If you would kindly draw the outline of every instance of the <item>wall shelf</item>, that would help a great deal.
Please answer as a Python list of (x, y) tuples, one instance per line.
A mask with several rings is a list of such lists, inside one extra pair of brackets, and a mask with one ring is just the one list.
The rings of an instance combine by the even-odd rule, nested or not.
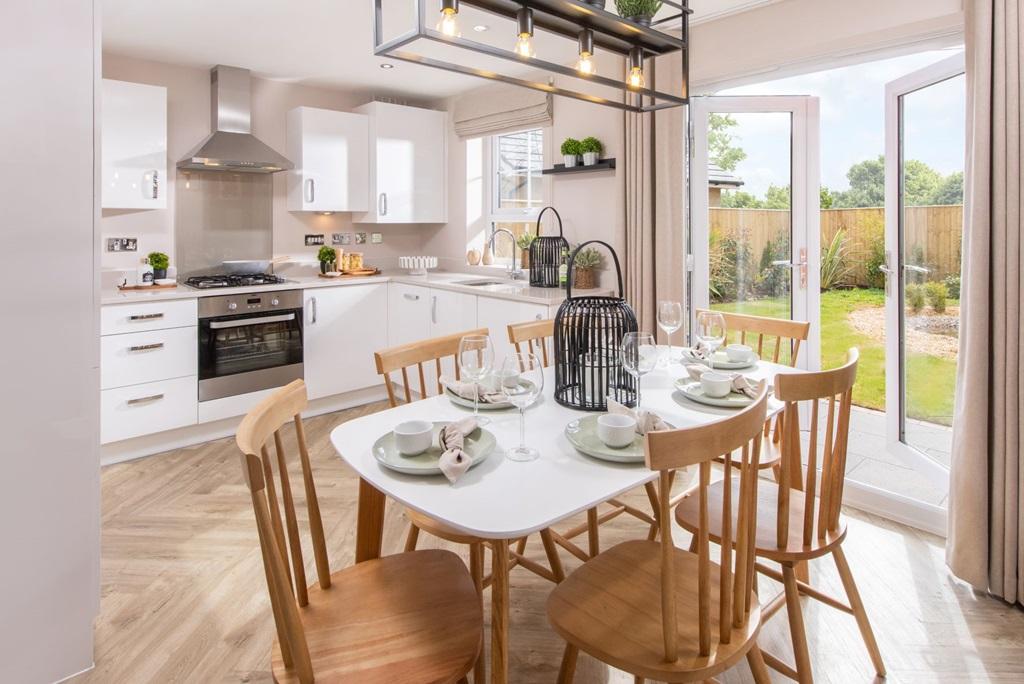
[(607, 170), (612, 170), (616, 168), (616, 162), (615, 158), (609, 158), (605, 159), (600, 159), (595, 165), (586, 166), (581, 163), (573, 167), (565, 167), (564, 164), (556, 164), (551, 168), (542, 169), (542, 175), (580, 173)]

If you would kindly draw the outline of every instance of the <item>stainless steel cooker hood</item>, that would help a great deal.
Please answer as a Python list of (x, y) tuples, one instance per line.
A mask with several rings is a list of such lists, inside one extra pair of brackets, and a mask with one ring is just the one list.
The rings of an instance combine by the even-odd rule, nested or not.
[(177, 162), (177, 168), (210, 171), (224, 171), (260, 173), (273, 173), (294, 168), (293, 163), (251, 134), (251, 112), (250, 75), (249, 70), (217, 64), (211, 71), (211, 134), (203, 140), (182, 159)]

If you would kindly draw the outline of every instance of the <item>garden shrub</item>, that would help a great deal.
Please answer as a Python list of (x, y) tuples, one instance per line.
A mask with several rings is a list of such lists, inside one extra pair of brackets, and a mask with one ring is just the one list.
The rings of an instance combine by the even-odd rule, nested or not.
[(935, 313), (940, 314), (944, 313), (946, 309), (947, 287), (942, 282), (929, 282), (924, 285), (924, 296), (930, 306)]
[(944, 279), (943, 283), (946, 287), (948, 295), (950, 298), (959, 300), (961, 293), (961, 276), (958, 274), (951, 274)]
[(868, 252), (865, 264), (865, 268), (867, 279), (867, 285), (872, 288), (885, 288), (885, 276), (880, 267), (885, 264), (885, 251), (884, 228), (880, 225), (871, 227), (871, 233), (868, 244)]
[(925, 295), (924, 288), (921, 284), (914, 283), (905, 285), (905, 300), (906, 304), (914, 314), (919, 314), (923, 311), (925, 304)]

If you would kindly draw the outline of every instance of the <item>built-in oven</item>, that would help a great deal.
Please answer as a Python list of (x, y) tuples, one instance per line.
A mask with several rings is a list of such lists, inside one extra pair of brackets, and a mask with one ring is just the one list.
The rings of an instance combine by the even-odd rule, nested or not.
[(301, 289), (260, 293), (234, 294), (199, 298), (198, 349), (199, 368), (198, 401), (208, 401), (282, 386), (303, 376), (303, 295)]

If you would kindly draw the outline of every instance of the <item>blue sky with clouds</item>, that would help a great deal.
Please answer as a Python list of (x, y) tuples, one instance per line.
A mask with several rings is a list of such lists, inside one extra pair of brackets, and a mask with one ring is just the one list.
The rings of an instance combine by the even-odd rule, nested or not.
[[(719, 94), (738, 95), (812, 95), (820, 98), (821, 132), (821, 183), (834, 190), (848, 189), (846, 173), (852, 164), (876, 157), (884, 152), (884, 92), (886, 83), (954, 54), (954, 51), (931, 51), (731, 89)], [(905, 146), (907, 158), (921, 160), (944, 174), (962, 170), (964, 154), (964, 80), (962, 76), (908, 95), (905, 99)], [(732, 130), (739, 144), (749, 155), (734, 172), (745, 181), (744, 190), (761, 197), (769, 184), (784, 185), (789, 183), (789, 116), (782, 114), (734, 114), (740, 125)]]

